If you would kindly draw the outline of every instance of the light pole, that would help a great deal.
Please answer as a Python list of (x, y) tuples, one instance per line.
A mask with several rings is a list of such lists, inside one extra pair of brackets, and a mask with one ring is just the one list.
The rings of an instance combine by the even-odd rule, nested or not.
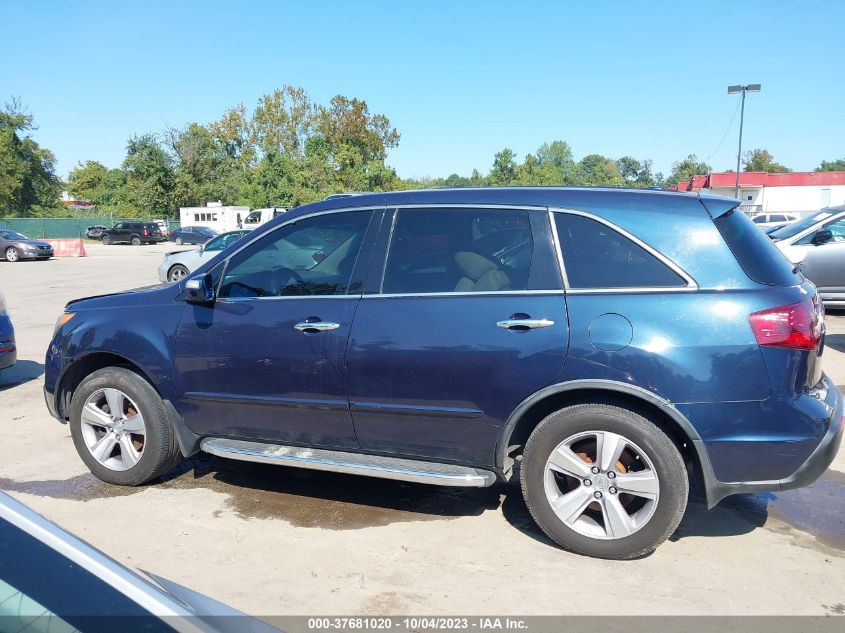
[(735, 197), (739, 198), (740, 174), (740, 166), (742, 146), (742, 136), (744, 117), (744, 105), (747, 92), (760, 92), (761, 88), (761, 84), (750, 84), (746, 85), (733, 85), (728, 87), (728, 94), (742, 93), (741, 102), (741, 116), (739, 132), (739, 143), (737, 159), (736, 179), (735, 190)]

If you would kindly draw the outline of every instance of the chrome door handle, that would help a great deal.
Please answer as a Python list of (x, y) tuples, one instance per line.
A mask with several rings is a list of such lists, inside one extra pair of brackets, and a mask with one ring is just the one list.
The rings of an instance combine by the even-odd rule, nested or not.
[(496, 325), (501, 328), (506, 329), (532, 329), (550, 327), (556, 323), (552, 320), (546, 319), (532, 319), (509, 319), (498, 321)]
[(318, 321), (316, 322), (302, 322), (294, 325), (295, 329), (302, 332), (313, 331), (322, 332), (336, 329), (340, 327), (339, 323)]

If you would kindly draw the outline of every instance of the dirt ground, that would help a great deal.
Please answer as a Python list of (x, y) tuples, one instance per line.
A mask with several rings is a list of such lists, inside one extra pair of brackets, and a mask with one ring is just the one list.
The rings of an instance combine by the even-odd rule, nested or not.
[[(17, 332), (19, 362), (0, 376), (0, 488), (127, 565), (167, 577), (254, 615), (398, 614), (832, 614), (845, 609), (845, 450), (815, 486), (794, 492), (729, 498), (709, 513), (700, 503), (692, 503), (677, 533), (651, 556), (631, 562), (599, 561), (571, 554), (552, 545), (532, 523), (516, 486), (502, 485), (487, 489), (449, 489), (227, 461), (203, 454), (185, 462), (162, 483), (135, 489), (114, 487), (95, 481), (76, 454), (67, 428), (49, 417), (42, 396), (44, 354), (58, 314), (68, 299), (157, 283), (156, 268), (170, 245), (140, 247), (92, 245), (87, 258), (0, 264), (0, 291), (5, 294)], [(838, 384), (845, 385), (845, 316), (829, 314), (825, 368)]]

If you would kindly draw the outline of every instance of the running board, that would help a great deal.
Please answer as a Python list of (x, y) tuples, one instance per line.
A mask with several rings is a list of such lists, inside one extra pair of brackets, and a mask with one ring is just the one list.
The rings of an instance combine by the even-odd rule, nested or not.
[(336, 472), (444, 486), (469, 487), (488, 487), (496, 481), (496, 475), (492, 472), (471, 467), (365, 454), (319, 449), (297, 447), (223, 438), (204, 438), (201, 443), (201, 450), (220, 457), (246, 461), (266, 463), (308, 469)]

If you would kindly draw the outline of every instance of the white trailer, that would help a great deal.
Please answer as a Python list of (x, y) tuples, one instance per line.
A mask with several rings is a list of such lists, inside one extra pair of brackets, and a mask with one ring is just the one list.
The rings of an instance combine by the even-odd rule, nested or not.
[(279, 215), (284, 213), (287, 209), (279, 207), (274, 207), (272, 208), (265, 208), (253, 210), (245, 218), (243, 222), (243, 228), (256, 228)]
[(220, 233), (241, 228), (250, 212), (250, 208), (246, 206), (225, 206), (218, 202), (209, 202), (205, 207), (180, 207), (180, 221), (182, 226), (202, 226), (210, 228)]

